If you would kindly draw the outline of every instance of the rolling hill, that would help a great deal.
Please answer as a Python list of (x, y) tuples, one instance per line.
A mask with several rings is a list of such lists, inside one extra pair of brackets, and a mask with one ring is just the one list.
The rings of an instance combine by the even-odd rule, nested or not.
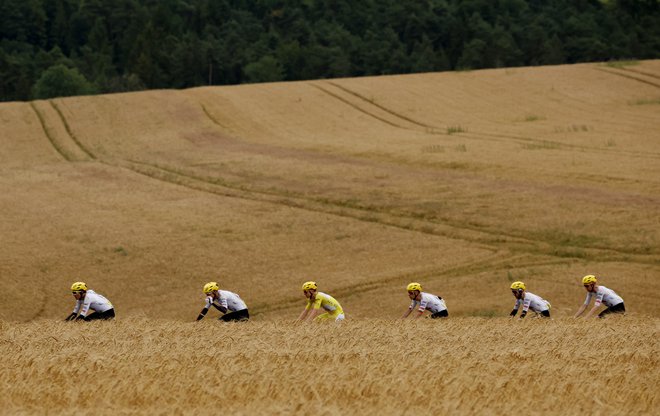
[(585, 297), (579, 278), (593, 272), (623, 296), (631, 314), (660, 315), (660, 61), (654, 61), (506, 69), (156, 91), (0, 104), (0, 211), (0, 276), (4, 289), (0, 294), (0, 320), (21, 321), (64, 318), (74, 304), (68, 290), (72, 281), (83, 280), (113, 301), (120, 316), (149, 317), (192, 321), (202, 306), (201, 286), (212, 279), (243, 296), (256, 320), (294, 319), (303, 305), (299, 284), (312, 279), (342, 302), (350, 318), (397, 317), (406, 309), (405, 284), (414, 279), (446, 299), (451, 313), (460, 316), (505, 316), (514, 302), (507, 288), (512, 280), (524, 280), (531, 290), (552, 301), (556, 317), (571, 316)]

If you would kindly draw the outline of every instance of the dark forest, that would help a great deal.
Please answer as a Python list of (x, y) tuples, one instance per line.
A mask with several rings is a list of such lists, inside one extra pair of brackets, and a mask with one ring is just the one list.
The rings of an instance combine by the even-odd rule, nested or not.
[(5, 101), (166, 88), (183, 88), (206, 85), (217, 85), (488, 68), (563, 64), (582, 62), (660, 58), (660, 2), (656, 0), (628, 0), (608, 1), (584, 0), (169, 0), (0, 0), (0, 100)]

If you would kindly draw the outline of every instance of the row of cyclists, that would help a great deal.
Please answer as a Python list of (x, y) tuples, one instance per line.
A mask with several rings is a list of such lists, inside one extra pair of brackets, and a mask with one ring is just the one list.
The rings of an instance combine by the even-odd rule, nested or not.
[[(206, 296), (204, 307), (196, 319), (202, 320), (212, 306), (222, 314), (219, 319), (226, 322), (250, 320), (248, 307), (238, 294), (220, 288), (217, 282), (210, 282), (203, 286), (203, 292)], [(83, 282), (76, 282), (70, 287), (76, 303), (72, 313), (65, 320), (82, 320), (86, 321), (114, 319), (115, 315), (114, 307), (106, 297), (92, 290)], [(302, 290), (307, 301), (304, 309), (298, 318), (301, 322), (316, 321), (341, 321), (345, 319), (345, 314), (339, 302), (331, 295), (318, 291), (317, 282), (309, 281), (302, 284)], [(612, 290), (598, 283), (597, 278), (593, 275), (583, 276), (582, 282), (587, 294), (586, 299), (575, 314), (575, 318), (580, 317), (594, 299), (594, 305), (585, 316), (588, 318), (595, 314), (602, 304), (607, 307), (596, 316), (602, 318), (609, 314), (625, 314), (624, 300)], [(423, 291), (420, 283), (414, 282), (407, 285), (406, 289), (411, 302), (402, 319), (410, 317), (419, 318), (425, 315), (432, 319), (449, 317), (446, 303), (442, 297)], [(522, 306), (519, 319), (523, 319), (530, 310), (538, 317), (550, 318), (551, 304), (541, 297), (526, 290), (526, 285), (519, 280), (509, 286), (516, 301), (510, 314), (511, 318), (515, 317)]]

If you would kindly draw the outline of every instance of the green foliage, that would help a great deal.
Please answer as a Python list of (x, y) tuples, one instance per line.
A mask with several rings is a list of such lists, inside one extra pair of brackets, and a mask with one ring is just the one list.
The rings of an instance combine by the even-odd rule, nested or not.
[(633, 101), (628, 104), (632, 105), (656, 105), (660, 104), (660, 98), (656, 98), (652, 99), (640, 99)]
[(460, 125), (455, 125), (457, 126), (448, 126), (446, 131), (448, 135), (467, 132), (467, 128), (464, 127)]
[(501, 316), (501, 312), (491, 309), (481, 309), (472, 312), (468, 315), (471, 316), (485, 318), (494, 318), (498, 316)]
[(34, 87), (34, 98), (41, 99), (45, 99), (57, 97), (61, 97), (90, 94), (94, 93), (94, 87), (87, 80), (77, 69), (70, 69), (60, 63), (47, 69), (38, 80)]
[(551, 150), (560, 149), (560, 143), (544, 140), (543, 141), (526, 143), (521, 144), (521, 148), (528, 150)]
[(30, 99), (38, 81), (47, 69), (60, 64), (78, 71), (94, 88), (82, 88), (79, 93), (128, 91), (148, 88), (183, 88), (203, 85), (324, 78), (555, 64), (609, 60), (611, 66), (628, 65), (624, 60), (660, 58), (660, 3), (656, 0), (580, 1), (568, 0), (508, 0), (504, 1), (464, 0), (403, 1), (397, 0), (260, 0), (254, 1), (224, 0), (117, 0), (1, 0), (0, 5), (0, 101)]
[(605, 66), (615, 68), (625, 68), (631, 66), (639, 65), (639, 62), (637, 61), (623, 60), (625, 61), (610, 61), (605, 63)]
[(244, 71), (249, 82), (273, 82), (282, 80), (284, 71), (280, 62), (274, 57), (270, 55), (266, 55), (257, 61), (247, 64)]
[(128, 254), (128, 253), (122, 246), (118, 246), (113, 249), (113, 252), (118, 254), (122, 256), (127, 256)]

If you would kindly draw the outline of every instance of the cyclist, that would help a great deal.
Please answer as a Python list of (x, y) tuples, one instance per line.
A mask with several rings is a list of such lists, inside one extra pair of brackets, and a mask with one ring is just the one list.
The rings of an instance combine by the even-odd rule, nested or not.
[(519, 319), (523, 319), (526, 315), (528, 310), (530, 309), (538, 315), (549, 318), (550, 316), (550, 303), (542, 298), (530, 292), (527, 292), (525, 284), (521, 281), (513, 282), (510, 288), (516, 300), (514, 307), (510, 314), (511, 318), (515, 317), (521, 305), (522, 305), (522, 311)]
[(597, 278), (593, 275), (587, 275), (582, 278), (583, 285), (588, 293), (584, 303), (575, 314), (575, 318), (579, 317), (585, 310), (594, 296), (595, 298), (594, 306), (587, 314), (584, 318), (589, 318), (599, 307), (603, 303), (608, 307), (597, 315), (599, 318), (603, 318), (608, 314), (614, 313), (621, 314), (625, 314), (625, 307), (623, 299), (612, 290), (601, 285), (597, 285)]
[[(96, 320), (107, 320), (115, 318), (115, 312), (112, 304), (108, 299), (92, 290), (83, 282), (75, 282), (71, 287), (72, 294), (76, 300), (76, 304), (71, 314), (65, 319), (66, 321), (79, 320), (89, 321)], [(89, 313), (91, 308), (92, 313)]]
[(448, 317), (448, 311), (444, 300), (439, 296), (424, 292), (422, 292), (422, 286), (418, 283), (414, 282), (407, 285), (407, 290), (411, 303), (407, 311), (403, 315), (401, 319), (404, 319), (408, 317), (416, 306), (419, 305), (417, 313), (413, 315), (413, 319), (421, 317), (427, 309), (431, 313), (430, 318), (434, 319), (439, 318), (444, 318)]
[(212, 306), (224, 314), (218, 319), (226, 322), (235, 321), (245, 321), (249, 320), (249, 314), (247, 306), (238, 294), (228, 291), (219, 289), (218, 283), (214, 282), (210, 282), (203, 286), (203, 293), (206, 294), (206, 305), (197, 317), (197, 321), (203, 319), (211, 306)]
[(344, 311), (338, 301), (331, 296), (325, 293), (316, 291), (318, 288), (316, 282), (308, 281), (302, 285), (304, 296), (308, 299), (305, 308), (297, 320), (303, 322), (312, 320), (317, 321), (333, 320), (339, 322), (345, 319)]

